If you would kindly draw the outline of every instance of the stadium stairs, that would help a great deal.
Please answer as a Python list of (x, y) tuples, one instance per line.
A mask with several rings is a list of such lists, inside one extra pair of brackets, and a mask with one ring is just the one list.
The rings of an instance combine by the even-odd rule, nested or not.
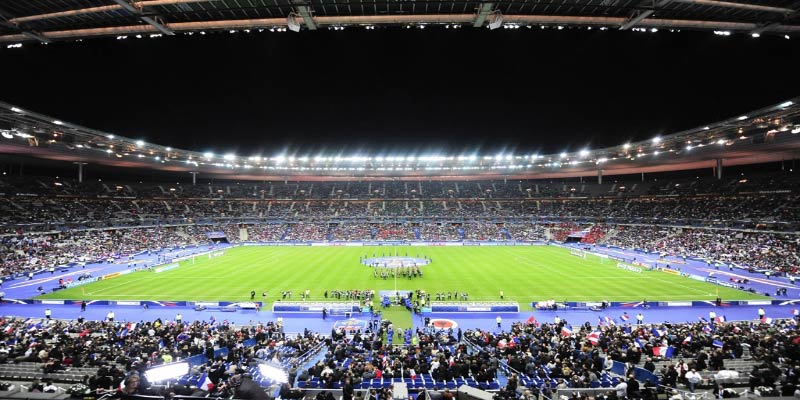
[(9, 364), (0, 364), (0, 379), (18, 381), (32, 381), (36, 379), (43, 381), (51, 380), (60, 383), (76, 383), (81, 382), (86, 375), (93, 376), (97, 374), (98, 368), (94, 367), (73, 367), (60, 371), (48, 373), (43, 373), (43, 363), (27, 362)]

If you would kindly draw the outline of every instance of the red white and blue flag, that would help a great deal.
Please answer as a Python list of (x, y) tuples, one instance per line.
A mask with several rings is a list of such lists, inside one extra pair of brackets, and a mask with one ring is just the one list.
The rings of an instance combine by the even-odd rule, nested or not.
[(674, 353), (674, 348), (670, 346), (660, 346), (658, 347), (654, 347), (653, 350), (653, 355), (655, 356), (659, 356), (665, 358), (672, 358)]

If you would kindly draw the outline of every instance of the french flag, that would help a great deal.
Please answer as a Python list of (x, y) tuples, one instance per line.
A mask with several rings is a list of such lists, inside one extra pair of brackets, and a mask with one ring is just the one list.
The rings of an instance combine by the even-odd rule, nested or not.
[(699, 316), (698, 318), (700, 321), (705, 323), (708, 322), (703, 316)]
[(565, 337), (570, 337), (572, 334), (573, 333), (571, 329), (566, 326), (563, 326), (561, 329), (561, 335)]
[(760, 321), (764, 324), (772, 324), (772, 318), (766, 317), (762, 317)]
[(660, 356), (664, 358), (672, 358), (674, 353), (674, 348), (670, 346), (661, 346), (659, 347), (654, 347), (653, 350), (653, 355), (656, 356)]
[(720, 347), (720, 348), (724, 347), (724, 343), (720, 340), (713, 340), (712, 345), (716, 347)]
[(604, 318), (607, 324), (610, 326), (616, 325), (613, 318), (606, 316)]
[(709, 333), (713, 331), (713, 328), (709, 325), (704, 325), (702, 329), (704, 333)]
[(644, 347), (644, 345), (638, 337), (634, 339), (634, 343), (638, 348), (643, 349)]
[(692, 340), (692, 335), (690, 334), (681, 342), (684, 344), (690, 343)]
[(659, 338), (667, 334), (667, 330), (663, 328), (662, 329), (652, 328), (651, 332), (655, 337)]
[(601, 336), (601, 332), (597, 331), (594, 331), (587, 335), (587, 339), (595, 346), (598, 344), (600, 336)]
[(723, 315), (724, 316), (720, 316), (716, 317), (715, 321), (718, 323), (724, 323), (726, 321), (726, 317)]
[(627, 322), (630, 318), (630, 316), (626, 314), (623, 314), (620, 318), (623, 322)]
[(215, 386), (211, 380), (207, 375), (205, 372), (200, 378), (198, 381), (198, 388), (204, 391), (211, 391)]

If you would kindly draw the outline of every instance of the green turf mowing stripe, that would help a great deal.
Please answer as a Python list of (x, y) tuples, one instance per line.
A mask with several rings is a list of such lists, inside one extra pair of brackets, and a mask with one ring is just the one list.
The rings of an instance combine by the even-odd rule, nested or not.
[(325, 291), (359, 289), (394, 290), (395, 279), (375, 279), (372, 268), (358, 264), (359, 257), (386, 254), (430, 256), (434, 261), (429, 265), (421, 267), (424, 274), (423, 278), (408, 279), (398, 278), (396, 285), (401, 290), (423, 289), (432, 294), (439, 292), (468, 292), (470, 301), (499, 301), (499, 291), (504, 290), (506, 300), (519, 301), (523, 309), (530, 309), (529, 303), (542, 300), (571, 301), (629, 301), (710, 300), (718, 294), (725, 300), (762, 299), (759, 295), (655, 271), (636, 273), (616, 268), (616, 262), (589, 255), (586, 259), (570, 255), (569, 250), (553, 246), (433, 247), (269, 247), (254, 246), (227, 249), (224, 256), (209, 259), (203, 256), (181, 262), (180, 268), (157, 274), (149, 271), (142, 271), (107, 280), (43, 295), (41, 299), (235, 301), (249, 300), (250, 291), (255, 290), (259, 301), (264, 290), (268, 291), (268, 303), (280, 299), (280, 292), (291, 289), (294, 293), (292, 300), (299, 301), (301, 291), (311, 290), (311, 301), (321, 301)]

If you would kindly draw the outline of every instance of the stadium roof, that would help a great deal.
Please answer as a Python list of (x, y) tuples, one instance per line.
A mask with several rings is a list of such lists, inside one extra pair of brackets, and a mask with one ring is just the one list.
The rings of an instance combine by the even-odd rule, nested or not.
[(666, 29), (707, 30), (722, 35), (734, 33), (775, 34), (790, 38), (792, 33), (800, 32), (800, 3), (796, 0), (764, 0), (745, 2), (710, 0), (524, 0), (485, 1), (441, 0), (174, 0), (27, 0), (0, 3), (0, 42), (80, 40), (95, 37), (116, 37), (203, 33), (218, 30), (269, 29), (283, 31), (287, 29), (342, 29), (347, 26), (421, 26), (425, 24), (437, 24), (448, 28), (463, 27), (596, 27), (604, 29)]
[(214, 154), (167, 147), (80, 126), (0, 102), (0, 152), (44, 159), (180, 172), (200, 172), (206, 175), (236, 179), (271, 180), (293, 179), (302, 180), (392, 178), (414, 179), (547, 178), (587, 176), (599, 174), (611, 175), (693, 169), (715, 166), (719, 158), (726, 165), (754, 164), (797, 158), (800, 147), (800, 97), (698, 128), (652, 138), (648, 140), (599, 149), (583, 149), (575, 152), (554, 154), (513, 153), (492, 154), (440, 154), (435, 149), (417, 154)]

